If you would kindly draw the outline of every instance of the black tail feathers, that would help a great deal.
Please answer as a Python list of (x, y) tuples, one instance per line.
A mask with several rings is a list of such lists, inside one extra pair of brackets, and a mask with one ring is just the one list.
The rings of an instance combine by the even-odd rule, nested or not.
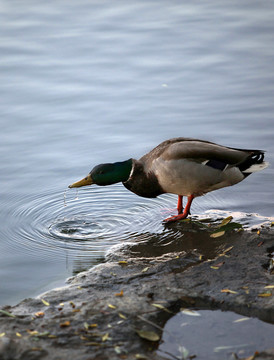
[(264, 152), (259, 150), (254, 150), (243, 162), (238, 165), (238, 167), (244, 175), (245, 177), (249, 175), (254, 172), (259, 171), (263, 169), (268, 165), (264, 160)]

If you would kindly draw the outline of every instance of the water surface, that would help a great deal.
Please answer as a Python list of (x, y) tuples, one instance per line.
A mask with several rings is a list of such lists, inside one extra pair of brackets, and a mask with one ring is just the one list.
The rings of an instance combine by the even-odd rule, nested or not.
[[(125, 243), (157, 242), (157, 236), (170, 235), (160, 221), (174, 212), (177, 197), (165, 194), (157, 199), (144, 199), (130, 193), (120, 184), (102, 188), (96, 187), (64, 192), (69, 184), (83, 177), (98, 163), (124, 160), (130, 157), (138, 158), (165, 139), (177, 136), (197, 137), (236, 147), (265, 149), (267, 160), (273, 164), (274, 63), (274, 4), (270, 2), (262, 4), (254, 1), (201, 3), (195, 1), (190, 4), (177, 1), (140, 1), (133, 3), (125, 1), (66, 1), (60, 0), (47, 2), (27, 0), (6, 2), (1, 5), (0, 52), (1, 81), (0, 86), (1, 223), (0, 232), (0, 304), (13, 303), (58, 285), (62, 285), (67, 277), (104, 260), (106, 252), (111, 252), (113, 246)], [(228, 211), (238, 214), (247, 226), (255, 222), (273, 217), (273, 166), (264, 171), (250, 176), (241, 184), (209, 194), (194, 201), (192, 213), (200, 216), (220, 211), (225, 217)]]
[(273, 346), (274, 329), (272, 325), (254, 318), (244, 317), (232, 312), (223, 312), (220, 310), (193, 310), (188, 309), (186, 313), (180, 312), (171, 318), (165, 325), (161, 344), (157, 352), (166, 359), (188, 359), (195, 354), (195, 359), (200, 360), (217, 360), (246, 359), (253, 356), (256, 351), (262, 351)]

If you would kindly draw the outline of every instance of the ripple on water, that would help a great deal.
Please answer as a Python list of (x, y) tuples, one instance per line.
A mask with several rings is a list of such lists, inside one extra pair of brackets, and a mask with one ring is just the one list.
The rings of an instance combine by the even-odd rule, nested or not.
[(95, 187), (77, 192), (71, 190), (63, 193), (54, 189), (42, 194), (37, 194), (30, 197), (16, 195), (17, 206), (10, 215), (11, 222), (5, 226), (5, 233), (10, 249), (19, 248), (24, 254), (36, 256), (39, 252), (39, 257), (55, 257), (66, 256), (62, 249), (78, 252), (76, 256), (88, 254), (95, 257), (102, 256), (109, 247), (126, 240), (133, 240), (138, 233), (143, 232), (148, 234), (162, 231), (161, 216), (160, 212), (161, 204), (160, 200), (138, 198), (124, 189), (121, 184), (106, 188)]
[[(144, 199), (128, 192), (120, 183), (106, 188), (98, 187), (86, 188), (77, 192), (71, 190), (64, 193), (50, 188), (47, 193), (38, 194), (28, 197), (16, 194), (17, 206), (12, 212), (8, 223), (3, 225), (8, 244), (11, 249), (20, 248), (21, 254), (43, 258), (59, 259), (66, 256), (68, 251), (76, 258), (88, 256), (94, 259), (102, 258), (109, 249), (127, 244), (142, 243), (147, 242), (156, 243), (158, 247), (169, 248), (171, 239), (176, 242), (176, 239), (182, 236), (182, 231), (178, 232), (175, 228), (165, 229), (162, 224), (162, 219), (170, 215), (170, 211), (176, 203), (176, 198), (172, 195), (165, 195), (158, 199)], [(233, 213), (212, 210), (206, 213), (213, 221), (230, 215), (247, 227), (269, 220), (255, 214)]]

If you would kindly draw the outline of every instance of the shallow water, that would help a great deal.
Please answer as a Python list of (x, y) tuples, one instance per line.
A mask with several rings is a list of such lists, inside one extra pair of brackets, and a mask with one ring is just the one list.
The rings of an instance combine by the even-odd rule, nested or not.
[(174, 316), (166, 323), (162, 337), (162, 341), (157, 352), (166, 359), (185, 359), (195, 355), (195, 359), (200, 360), (241, 359), (251, 356), (257, 351), (261, 351), (273, 347), (274, 327), (270, 324), (254, 318), (244, 317), (232, 312), (223, 312), (220, 310), (195, 310), (190, 317), (191, 312), (184, 313), (180, 312)]
[[(177, 136), (197, 137), (236, 147), (265, 149), (267, 160), (273, 164), (274, 71), (273, 67), (274, 3), (263, 4), (247, 1), (239, 2), (201, 4), (197, 1), (187, 5), (177, 1), (140, 1), (134, 4), (123, 1), (112, 2), (66, 1), (46, 2), (29, 0), (23, 3), (18, 1), (6, 2), (1, 8), (0, 50), (1, 92), (0, 107), (1, 202), (0, 253), (0, 304), (14, 303), (28, 296), (34, 296), (54, 286), (62, 285), (67, 277), (104, 260), (106, 252), (111, 253), (112, 247), (127, 243), (154, 243), (152, 250), (160, 237), (167, 239), (171, 233), (162, 224), (162, 219), (173, 213), (176, 207), (176, 196), (164, 195), (156, 199), (144, 199), (131, 194), (120, 184), (101, 188), (97, 187), (65, 191), (68, 185), (86, 175), (95, 164), (139, 157), (165, 139)], [(200, 216), (215, 216), (217, 210), (224, 218), (232, 213), (247, 227), (273, 218), (273, 167), (251, 176), (242, 183), (195, 200), (191, 213)]]

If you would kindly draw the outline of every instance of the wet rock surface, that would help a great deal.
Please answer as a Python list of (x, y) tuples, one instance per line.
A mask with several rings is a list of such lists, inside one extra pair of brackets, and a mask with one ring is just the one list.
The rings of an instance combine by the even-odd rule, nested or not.
[[(182, 308), (214, 309), (229, 310), (245, 316), (257, 317), (264, 321), (274, 323), (274, 289), (270, 287), (274, 282), (274, 275), (270, 268), (274, 242), (274, 228), (262, 229), (259, 233), (250, 231), (228, 232), (221, 236), (213, 239), (208, 231), (203, 231), (201, 235), (193, 230), (193, 224), (187, 224), (179, 241), (189, 243), (188, 249), (167, 253), (158, 253), (155, 257), (145, 256), (145, 252), (140, 250), (145, 244), (136, 244), (110, 257), (107, 262), (70, 278), (66, 287), (50, 291), (34, 299), (26, 299), (14, 307), (4, 306), (0, 313), (0, 360), (30, 360), (43, 359), (50, 360), (77, 359), (81, 360), (126, 359), (164, 359), (157, 351), (163, 328), (167, 320)], [(253, 355), (252, 359), (274, 359), (274, 348)], [(179, 231), (183, 224), (177, 224), (173, 226)], [(132, 256), (138, 252), (143, 255), (137, 258)], [(152, 331), (152, 339), (144, 339), (151, 336)]]

